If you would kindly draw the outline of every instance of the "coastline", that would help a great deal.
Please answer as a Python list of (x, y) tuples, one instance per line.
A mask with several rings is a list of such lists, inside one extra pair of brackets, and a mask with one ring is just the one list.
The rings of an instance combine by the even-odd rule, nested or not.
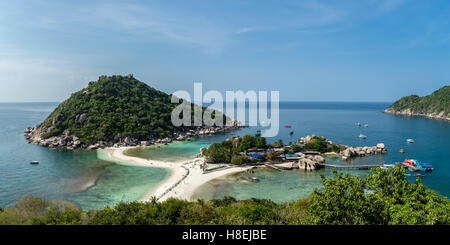
[(190, 200), (197, 189), (204, 184), (214, 179), (225, 176), (245, 171), (252, 166), (240, 167), (236, 167), (232, 166), (228, 168), (207, 173), (203, 173), (201, 165), (203, 158), (197, 158), (184, 162), (175, 162), (151, 160), (135, 157), (128, 156), (123, 153), (127, 150), (136, 147), (120, 147), (118, 148), (105, 148), (104, 150), (107, 154), (108, 160), (120, 164), (134, 166), (163, 168), (169, 171), (169, 177), (168, 177), (156, 186), (150, 189), (137, 200), (143, 202), (151, 201), (153, 197), (156, 197), (157, 201), (164, 201), (170, 198), (175, 198), (183, 200)]
[(425, 118), (441, 120), (445, 121), (450, 122), (450, 117), (447, 117), (443, 115), (443, 112), (439, 114), (433, 113), (429, 113), (427, 114), (423, 113), (419, 113), (413, 112), (409, 109), (404, 109), (406, 110), (398, 111), (390, 108), (383, 110), (383, 113), (388, 114), (394, 115), (409, 116), (425, 117)]

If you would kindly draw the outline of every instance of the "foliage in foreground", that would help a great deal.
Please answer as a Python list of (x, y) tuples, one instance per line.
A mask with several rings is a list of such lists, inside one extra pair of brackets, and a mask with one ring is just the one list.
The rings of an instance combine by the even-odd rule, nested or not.
[(155, 202), (141, 203), (137, 202), (127, 203), (120, 203), (112, 208), (108, 207), (101, 210), (83, 211), (68, 202), (55, 201), (49, 202), (36, 197), (25, 197), (14, 206), (0, 209), (0, 224), (79, 224), (102, 225), (122, 225), (155, 224), (161, 225), (202, 224), (228, 224), (232, 225), (251, 224), (325, 224), (346, 225), (355, 224), (362, 225), (373, 224), (384, 225), (407, 224), (416, 225), (449, 224), (450, 203), (448, 199), (425, 187), (419, 180), (412, 184), (407, 182), (404, 169), (396, 168), (392, 170), (379, 169), (372, 171), (365, 179), (335, 172), (333, 178), (326, 178), (322, 177), (324, 188), (320, 190), (316, 190), (307, 198), (289, 203), (277, 204), (269, 200), (253, 199), (239, 201), (231, 197), (209, 201), (199, 200), (193, 202), (171, 199), (161, 203)]

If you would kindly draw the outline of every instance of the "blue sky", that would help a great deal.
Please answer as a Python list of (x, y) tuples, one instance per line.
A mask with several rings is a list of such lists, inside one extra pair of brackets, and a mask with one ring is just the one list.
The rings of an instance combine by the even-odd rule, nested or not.
[(202, 82), (205, 90), (279, 90), (282, 101), (393, 101), (402, 96), (413, 94), (425, 95), (449, 83), (450, 73), (450, 1), (395, 0), (265, 1), (114, 1), (17, 1), (1, 0), (0, 8), (0, 101), (61, 101), (102, 74), (134, 74), (136, 78), (156, 88), (169, 93), (182, 89), (192, 91), (194, 82)]

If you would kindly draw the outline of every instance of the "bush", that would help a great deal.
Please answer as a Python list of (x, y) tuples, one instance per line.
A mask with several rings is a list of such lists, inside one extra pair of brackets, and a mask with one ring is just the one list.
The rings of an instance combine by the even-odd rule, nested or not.
[(231, 164), (238, 165), (240, 165), (250, 162), (250, 159), (246, 156), (236, 155), (234, 156), (233, 156), (231, 160)]
[(212, 163), (230, 163), (231, 161), (231, 148), (228, 148), (228, 147), (218, 143), (213, 143), (215, 144), (210, 145), (206, 151), (204, 153), (207, 162)]
[(263, 148), (263, 149), (267, 148), (267, 146), (266, 139), (263, 137), (258, 137), (251, 135), (244, 135), (241, 140), (238, 148), (239, 152), (243, 152), (251, 148)]
[(299, 145), (295, 144), (291, 146), (292, 151), (295, 153), (297, 152), (301, 152), (303, 149), (303, 147)]
[(271, 152), (267, 154), (266, 158), (269, 160), (273, 161), (278, 160), (279, 156), (279, 153), (275, 152)]
[(309, 142), (305, 144), (303, 148), (307, 150), (311, 150), (316, 151), (323, 153), (328, 151), (328, 146), (326, 142), (322, 139), (318, 137), (313, 137)]
[(409, 184), (405, 176), (405, 168), (396, 167), (392, 170), (374, 169), (364, 178), (356, 177), (334, 171), (334, 177), (327, 179), (322, 176), (322, 181), (324, 186), (324, 190), (318, 191), (317, 189), (313, 191), (308, 208), (308, 223), (312, 224), (343, 225), (384, 225), (407, 224), (414, 225), (437, 224), (449, 224), (450, 204), (449, 200), (445, 197), (440, 196), (435, 192), (428, 189), (419, 180), (414, 184)]

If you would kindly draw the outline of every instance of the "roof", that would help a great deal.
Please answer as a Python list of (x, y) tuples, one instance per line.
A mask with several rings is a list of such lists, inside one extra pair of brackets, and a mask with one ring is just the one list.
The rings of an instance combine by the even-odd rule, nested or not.
[(285, 154), (286, 161), (287, 160), (297, 160), (301, 158), (302, 157), (298, 154)]
[(253, 153), (249, 154), (249, 156), (257, 158), (263, 158), (264, 156), (260, 154), (256, 153)]

